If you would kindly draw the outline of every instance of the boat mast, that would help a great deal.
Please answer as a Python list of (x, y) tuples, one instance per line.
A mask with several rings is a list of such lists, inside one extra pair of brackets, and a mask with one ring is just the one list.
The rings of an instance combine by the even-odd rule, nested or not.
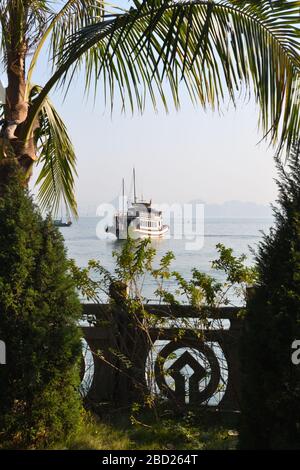
[(133, 168), (133, 178), (134, 194), (134, 203), (136, 203), (136, 181), (135, 172), (135, 168)]
[(125, 185), (124, 178), (122, 178), (122, 200), (123, 210), (123, 214), (125, 214)]

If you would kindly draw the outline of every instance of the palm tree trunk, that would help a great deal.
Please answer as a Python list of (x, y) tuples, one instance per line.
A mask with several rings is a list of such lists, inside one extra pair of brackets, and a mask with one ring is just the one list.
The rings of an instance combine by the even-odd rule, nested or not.
[(25, 184), (28, 184), (31, 175), (31, 171), (33, 163), (36, 158), (36, 150), (33, 137), (25, 142), (20, 138), (23, 127), (28, 115), (28, 104), (25, 100), (26, 81), (25, 76), (25, 59), (27, 51), (27, 45), (25, 40), (19, 44), (13, 39), (7, 54), (7, 68), (8, 86), (6, 90), (6, 95), (5, 118), (2, 124), (1, 136), (3, 145), (3, 154), (0, 160), (0, 183), (4, 184), (7, 179), (9, 169), (13, 165), (20, 169), (20, 175), (23, 175)]

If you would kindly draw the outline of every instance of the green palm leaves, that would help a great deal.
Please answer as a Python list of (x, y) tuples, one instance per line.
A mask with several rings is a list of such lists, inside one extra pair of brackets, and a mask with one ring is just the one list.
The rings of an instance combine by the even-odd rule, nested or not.
[[(39, 191), (38, 198), (41, 208), (56, 214), (62, 205), (70, 209), (76, 217), (77, 213), (77, 207), (74, 195), (74, 175), (76, 175), (76, 159), (74, 149), (68, 134), (64, 123), (48, 98), (44, 102), (39, 114), (39, 126), (35, 132), (35, 136), (38, 148), (38, 165), (42, 166), (36, 183), (39, 187)], [(31, 98), (40, 91), (39, 87), (34, 87), (31, 92)]]
[(29, 67), (28, 76), (27, 96), (28, 96), (33, 72), (36, 66), (41, 51), (47, 40), (50, 38), (50, 47), (49, 54), (53, 63), (60, 57), (64, 49), (64, 45), (68, 38), (92, 22), (98, 21), (103, 17), (104, 7), (103, 0), (69, 0), (65, 2), (57, 12), (52, 11), (48, 19), (48, 23), (42, 31), (42, 35), (35, 50)]
[(253, 91), (260, 108), (263, 133), (270, 133), (271, 142), (279, 141), (280, 148), (286, 143), (288, 150), (299, 129), (298, 80), (300, 68), (299, 47), (299, 24), (300, 2), (266, 1), (215, 1), (173, 2), (168, 0), (134, 1), (135, 7), (125, 14), (117, 14), (113, 17), (86, 27), (70, 38), (58, 62), (57, 73), (64, 71), (63, 80), (72, 67), (79, 67), (85, 57), (86, 83), (90, 87), (92, 76), (96, 83), (100, 78), (113, 104), (115, 90), (119, 91), (123, 103), (128, 99), (131, 106), (135, 105), (142, 110), (147, 92), (154, 103), (158, 92), (165, 102), (164, 90), (169, 86), (176, 105), (179, 101), (178, 92), (181, 80), (185, 84), (193, 100), (200, 102), (202, 106), (218, 106), (225, 96), (235, 100), (237, 92), (243, 88)]

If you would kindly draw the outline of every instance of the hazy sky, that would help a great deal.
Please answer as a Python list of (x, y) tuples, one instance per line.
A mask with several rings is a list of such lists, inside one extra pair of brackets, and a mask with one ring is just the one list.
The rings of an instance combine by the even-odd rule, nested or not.
[[(262, 135), (257, 130), (258, 110), (252, 101), (246, 103), (241, 100), (237, 109), (223, 107), (223, 115), (204, 111), (200, 108), (195, 109), (185, 95), (182, 100), (182, 106), (180, 112), (172, 111), (167, 116), (162, 110), (158, 115), (149, 107), (143, 116), (121, 115), (117, 100), (112, 118), (108, 108), (105, 112), (99, 98), (94, 108), (92, 100), (87, 102), (83, 98), (82, 80), (80, 78), (71, 88), (67, 99), (64, 103), (60, 92), (52, 93), (51, 97), (64, 119), (75, 147), (78, 160), (78, 178), (76, 182), (76, 190), (80, 213), (93, 212), (99, 203), (111, 201), (120, 192), (121, 180), (124, 175), (129, 188), (133, 164), (136, 168), (138, 192), (158, 203), (186, 202), (192, 199), (201, 199), (209, 203), (220, 203), (224, 201), (235, 199), (267, 204), (276, 198), (276, 186), (273, 180), (275, 175), (273, 160), (274, 149), (268, 149), (266, 142), (257, 145)], [(44, 84), (48, 67), (46, 56), (42, 56), (39, 71), (35, 76), (36, 83)]]
[(265, 142), (258, 145), (261, 134), (257, 132), (257, 121), (258, 113), (254, 104), (241, 102), (237, 110), (224, 108), (223, 115), (196, 109), (184, 98), (180, 112), (172, 111), (167, 115), (162, 111), (157, 114), (150, 107), (143, 116), (120, 115), (120, 109), (117, 105), (112, 118), (108, 110), (104, 113), (100, 103), (93, 108), (92, 102), (87, 103), (82, 99), (79, 84), (71, 92), (65, 103), (58, 97), (54, 100), (64, 118), (75, 146), (78, 162), (78, 178), (76, 185), (80, 211), (93, 210), (99, 203), (113, 199), (120, 192), (121, 180), (124, 175), (129, 190), (133, 164), (136, 168), (138, 192), (158, 202), (186, 202), (192, 199), (201, 199), (209, 203), (215, 203), (236, 199), (267, 204), (276, 198), (276, 187), (273, 180), (275, 175), (273, 160), (274, 150), (268, 148)]

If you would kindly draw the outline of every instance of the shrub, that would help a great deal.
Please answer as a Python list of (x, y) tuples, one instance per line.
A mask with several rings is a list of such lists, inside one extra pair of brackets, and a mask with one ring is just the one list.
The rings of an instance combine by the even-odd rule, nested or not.
[(265, 448), (269, 449), (292, 448), (300, 448), (300, 374), (299, 366), (294, 365), (291, 360), (293, 340), (300, 339), (300, 174), (299, 145), (296, 145), (286, 170), (278, 160), (277, 164), (280, 178), (278, 182), (279, 192), (278, 208), (274, 208), (275, 224), (269, 235), (265, 235), (259, 246), (256, 260), (260, 279), (249, 300), (248, 309), (245, 320), (245, 326), (242, 344), (242, 368), (243, 382), (242, 419), (240, 441), (240, 448)]
[(62, 237), (49, 218), (43, 220), (38, 210), (34, 205), (28, 193), (20, 184), (18, 175), (14, 175), (9, 184), (2, 185), (0, 195), (0, 338), (5, 341), (7, 352), (7, 364), (0, 366), (0, 437), (3, 445), (9, 445), (13, 447), (40, 447), (65, 436), (79, 424), (81, 412), (81, 403), (78, 391), (79, 379), (80, 335), (77, 323), (81, 310), (73, 282), (68, 272), (68, 266)]

